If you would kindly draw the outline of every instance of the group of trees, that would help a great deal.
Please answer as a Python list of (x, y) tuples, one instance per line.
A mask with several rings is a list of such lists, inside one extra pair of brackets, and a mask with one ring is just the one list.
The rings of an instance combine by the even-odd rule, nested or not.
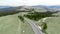
[(29, 13), (26, 15), (24, 15), (24, 16), (29, 18), (33, 20), (37, 20), (36, 21), (42, 18), (49, 17), (55, 16), (49, 13), (43, 13), (39, 12), (35, 12), (33, 13)]

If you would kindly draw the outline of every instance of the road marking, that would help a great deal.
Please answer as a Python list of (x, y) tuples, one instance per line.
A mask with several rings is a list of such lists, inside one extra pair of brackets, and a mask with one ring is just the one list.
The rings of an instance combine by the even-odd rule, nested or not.
[(39, 26), (38, 26), (41, 31), (43, 29)]
[(45, 22), (47, 18), (43, 18), (42, 21), (43, 22)]

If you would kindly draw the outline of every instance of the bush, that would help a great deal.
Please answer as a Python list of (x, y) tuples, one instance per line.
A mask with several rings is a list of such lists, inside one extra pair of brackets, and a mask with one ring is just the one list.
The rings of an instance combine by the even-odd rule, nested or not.
[(20, 20), (24, 22), (24, 20), (23, 16), (19, 16), (17, 17), (21, 19)]
[(42, 27), (43, 25), (42, 30), (42, 32), (46, 33), (44, 34), (48, 34), (46, 31), (47, 27), (47, 23), (43, 23)]

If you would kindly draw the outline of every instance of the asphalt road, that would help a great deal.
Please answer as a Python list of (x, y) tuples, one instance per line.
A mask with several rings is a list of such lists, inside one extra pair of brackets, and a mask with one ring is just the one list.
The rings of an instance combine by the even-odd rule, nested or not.
[(39, 28), (35, 23), (36, 22), (24, 17), (24, 20), (29, 23), (33, 30), (35, 34), (43, 34), (41, 30)]

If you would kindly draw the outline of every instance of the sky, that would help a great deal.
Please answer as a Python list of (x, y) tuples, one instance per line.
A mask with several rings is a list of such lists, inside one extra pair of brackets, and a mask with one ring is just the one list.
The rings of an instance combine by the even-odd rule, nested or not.
[(35, 5), (48, 5), (46, 6), (55, 5), (60, 5), (60, 0), (0, 0), (0, 6), (17, 6), (26, 5), (30, 6)]

